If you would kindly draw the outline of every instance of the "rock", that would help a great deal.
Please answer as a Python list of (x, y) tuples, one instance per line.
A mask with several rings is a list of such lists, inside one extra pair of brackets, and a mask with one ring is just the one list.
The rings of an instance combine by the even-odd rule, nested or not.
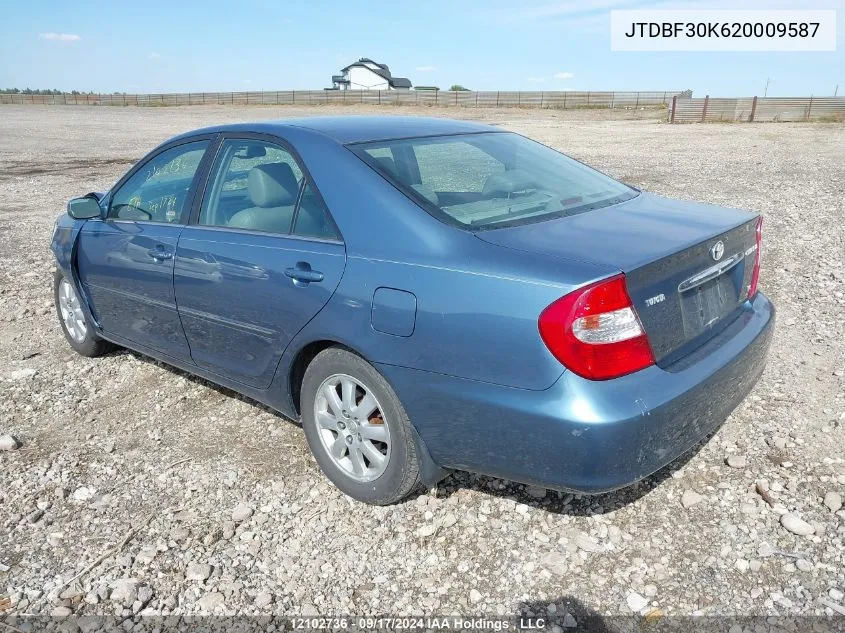
[(557, 575), (565, 575), (568, 571), (568, 566), (566, 557), (561, 552), (553, 551), (547, 554), (541, 559), (540, 564), (550, 572)]
[(687, 490), (682, 494), (681, 501), (684, 508), (689, 508), (697, 504), (703, 500), (703, 496), (691, 490)]
[(798, 570), (805, 572), (811, 572), (814, 568), (813, 564), (809, 561), (803, 558), (797, 560), (795, 564)]
[(759, 572), (762, 567), (762, 563), (763, 562), (758, 559), (752, 559), (749, 563), (749, 567), (752, 572)]
[(842, 497), (839, 492), (830, 491), (825, 494), (824, 503), (832, 512), (836, 512), (841, 509), (843, 505)]
[(135, 563), (141, 565), (148, 565), (153, 561), (157, 554), (157, 548), (154, 546), (143, 546), (135, 558)]
[(537, 499), (542, 499), (546, 497), (547, 492), (544, 487), (536, 486), (526, 486), (526, 493), (530, 496)]
[(747, 467), (747, 458), (743, 455), (729, 455), (726, 460), (727, 465), (732, 468), (743, 469)]
[(73, 491), (72, 497), (75, 501), (86, 502), (90, 500), (96, 493), (96, 489), (86, 486), (82, 486)]
[(14, 436), (9, 434), (0, 435), (0, 451), (12, 451), (16, 450), (20, 448), (21, 444), (18, 439)]
[(232, 539), (235, 533), (236, 528), (235, 523), (231, 521), (228, 521), (224, 523), (221, 536), (224, 540), (228, 540)]
[(797, 535), (804, 536), (809, 536), (815, 533), (815, 528), (795, 514), (791, 513), (787, 513), (783, 515), (782, 514), (780, 522), (785, 529)]
[(574, 539), (575, 543), (581, 550), (592, 553), (601, 550), (601, 546), (595, 538), (583, 532), (579, 532)]
[(834, 600), (838, 602), (842, 601), (845, 596), (844, 592), (836, 588), (831, 588), (828, 592), (829, 597)]
[(742, 559), (738, 559), (735, 564), (737, 570), (743, 573), (747, 572), (750, 566), (749, 560)]
[(433, 535), (437, 530), (437, 525), (430, 523), (421, 526), (416, 530), (416, 534), (421, 537), (429, 537)]
[(203, 581), (209, 578), (212, 572), (212, 568), (211, 565), (198, 563), (193, 563), (188, 565), (185, 574), (186, 580)]
[(77, 624), (81, 633), (93, 633), (102, 628), (105, 622), (105, 617), (101, 616), (93, 616), (89, 615), (80, 617)]
[(578, 626), (575, 617), (571, 614), (567, 612), (565, 614), (562, 622), (563, 628), (574, 628)]
[(209, 592), (197, 601), (197, 606), (204, 611), (213, 611), (216, 607), (223, 606), (225, 601), (223, 594), (216, 592)]
[(31, 524), (37, 523), (44, 515), (44, 510), (36, 509), (27, 516), (27, 521)]
[(241, 503), (236, 506), (232, 512), (231, 516), (232, 520), (238, 523), (242, 522), (248, 519), (253, 515), (254, 511), (251, 507), (245, 504)]
[(33, 368), (23, 368), (11, 371), (8, 375), (8, 378), (13, 381), (18, 381), (27, 380), (31, 378), (37, 374), (37, 370)]
[(140, 586), (138, 589), (137, 599), (142, 605), (146, 605), (153, 597), (153, 591), (151, 587), (145, 586)]
[(72, 610), (65, 606), (56, 606), (50, 613), (51, 617), (66, 617), (72, 615)]
[(638, 613), (647, 606), (649, 603), (648, 599), (634, 591), (630, 591), (626, 598), (627, 606), (633, 611)]
[(257, 594), (254, 600), (255, 606), (261, 608), (268, 606), (273, 602), (273, 597), (271, 593), (266, 592), (262, 592)]
[(134, 603), (137, 598), (138, 592), (137, 581), (130, 579), (123, 579), (116, 582), (110, 596), (110, 600), (126, 607), (130, 607)]
[(473, 603), (477, 603), (481, 601), (482, 600), (482, 596), (480, 592), (476, 589), (472, 589), (470, 592), (469, 597), (471, 602)]
[(458, 521), (457, 516), (453, 513), (448, 513), (444, 515), (440, 523), (443, 528), (450, 528), (455, 525)]

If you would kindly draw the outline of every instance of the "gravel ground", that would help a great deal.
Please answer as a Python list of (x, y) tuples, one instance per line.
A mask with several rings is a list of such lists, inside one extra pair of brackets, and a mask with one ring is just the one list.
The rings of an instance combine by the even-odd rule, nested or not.
[[(530, 614), (556, 617), (560, 625), (598, 629), (599, 617), (619, 615), (845, 615), (845, 509), (845, 312), (845, 126), (833, 124), (666, 125), (646, 111), (619, 115), (527, 110), (439, 110), (340, 108), (110, 108), (2, 106), (0, 110), (0, 432), (20, 439), (20, 448), (0, 451), (0, 614), (116, 614), (128, 627), (137, 614)], [(93, 361), (74, 355), (63, 339), (52, 307), (50, 238), (53, 221), (68, 197), (108, 187), (150, 147), (174, 133), (216, 122), (339, 112), (420, 113), (483, 119), (541, 140), (624, 180), (657, 193), (761, 211), (765, 219), (762, 286), (779, 308), (779, 321), (766, 372), (753, 392), (699, 452), (631, 489), (595, 497), (576, 497), (461, 473), (395, 507), (370, 507), (347, 500), (320, 475), (298, 425), (251, 401), (125, 350)]]

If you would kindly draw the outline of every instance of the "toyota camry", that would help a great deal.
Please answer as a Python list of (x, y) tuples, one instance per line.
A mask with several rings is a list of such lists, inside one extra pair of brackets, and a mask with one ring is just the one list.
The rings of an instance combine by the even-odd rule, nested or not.
[(367, 503), (390, 504), (457, 468), (549, 488), (595, 494), (623, 487), (646, 477), (688, 451), (717, 428), (748, 393), (761, 374), (774, 323), (774, 307), (759, 288), (762, 218), (755, 213), (655, 196), (622, 183), (544, 145), (499, 128), (454, 120), (406, 117), (325, 117), (218, 126), (176, 136), (152, 150), (108, 191), (74, 198), (57, 221), (52, 243), (57, 265), (54, 287), (59, 322), (69, 345), (84, 356), (97, 357), (116, 345), (129, 348), (239, 392), (301, 422), (310, 449), (325, 475), (345, 494)]

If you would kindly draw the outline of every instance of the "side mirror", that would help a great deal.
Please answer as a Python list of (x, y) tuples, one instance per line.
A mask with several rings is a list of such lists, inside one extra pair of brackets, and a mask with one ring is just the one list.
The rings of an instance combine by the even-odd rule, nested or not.
[(68, 203), (67, 208), (67, 212), (72, 218), (81, 220), (101, 217), (101, 211), (98, 199), (90, 194), (86, 196), (72, 199)]

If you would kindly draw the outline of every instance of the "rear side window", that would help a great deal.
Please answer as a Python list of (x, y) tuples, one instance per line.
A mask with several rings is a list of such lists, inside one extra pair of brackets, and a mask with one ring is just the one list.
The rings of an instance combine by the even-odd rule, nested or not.
[(226, 139), (221, 146), (202, 203), (198, 224), (203, 225), (281, 234), (297, 234), (302, 236), (333, 239), (337, 237), (334, 226), (322, 202), (307, 182), (302, 169), (292, 154), (282, 146), (261, 140), (241, 139)]
[(623, 201), (638, 195), (635, 190), (548, 147), (512, 133), (488, 133), (402, 139), (350, 145), (350, 149), (431, 214), (448, 223), (474, 230), (491, 229), (577, 214)]
[(188, 195), (209, 141), (198, 141), (175, 146), (154, 156), (141, 166), (112, 196), (107, 217), (112, 219), (177, 223), (186, 221)]

